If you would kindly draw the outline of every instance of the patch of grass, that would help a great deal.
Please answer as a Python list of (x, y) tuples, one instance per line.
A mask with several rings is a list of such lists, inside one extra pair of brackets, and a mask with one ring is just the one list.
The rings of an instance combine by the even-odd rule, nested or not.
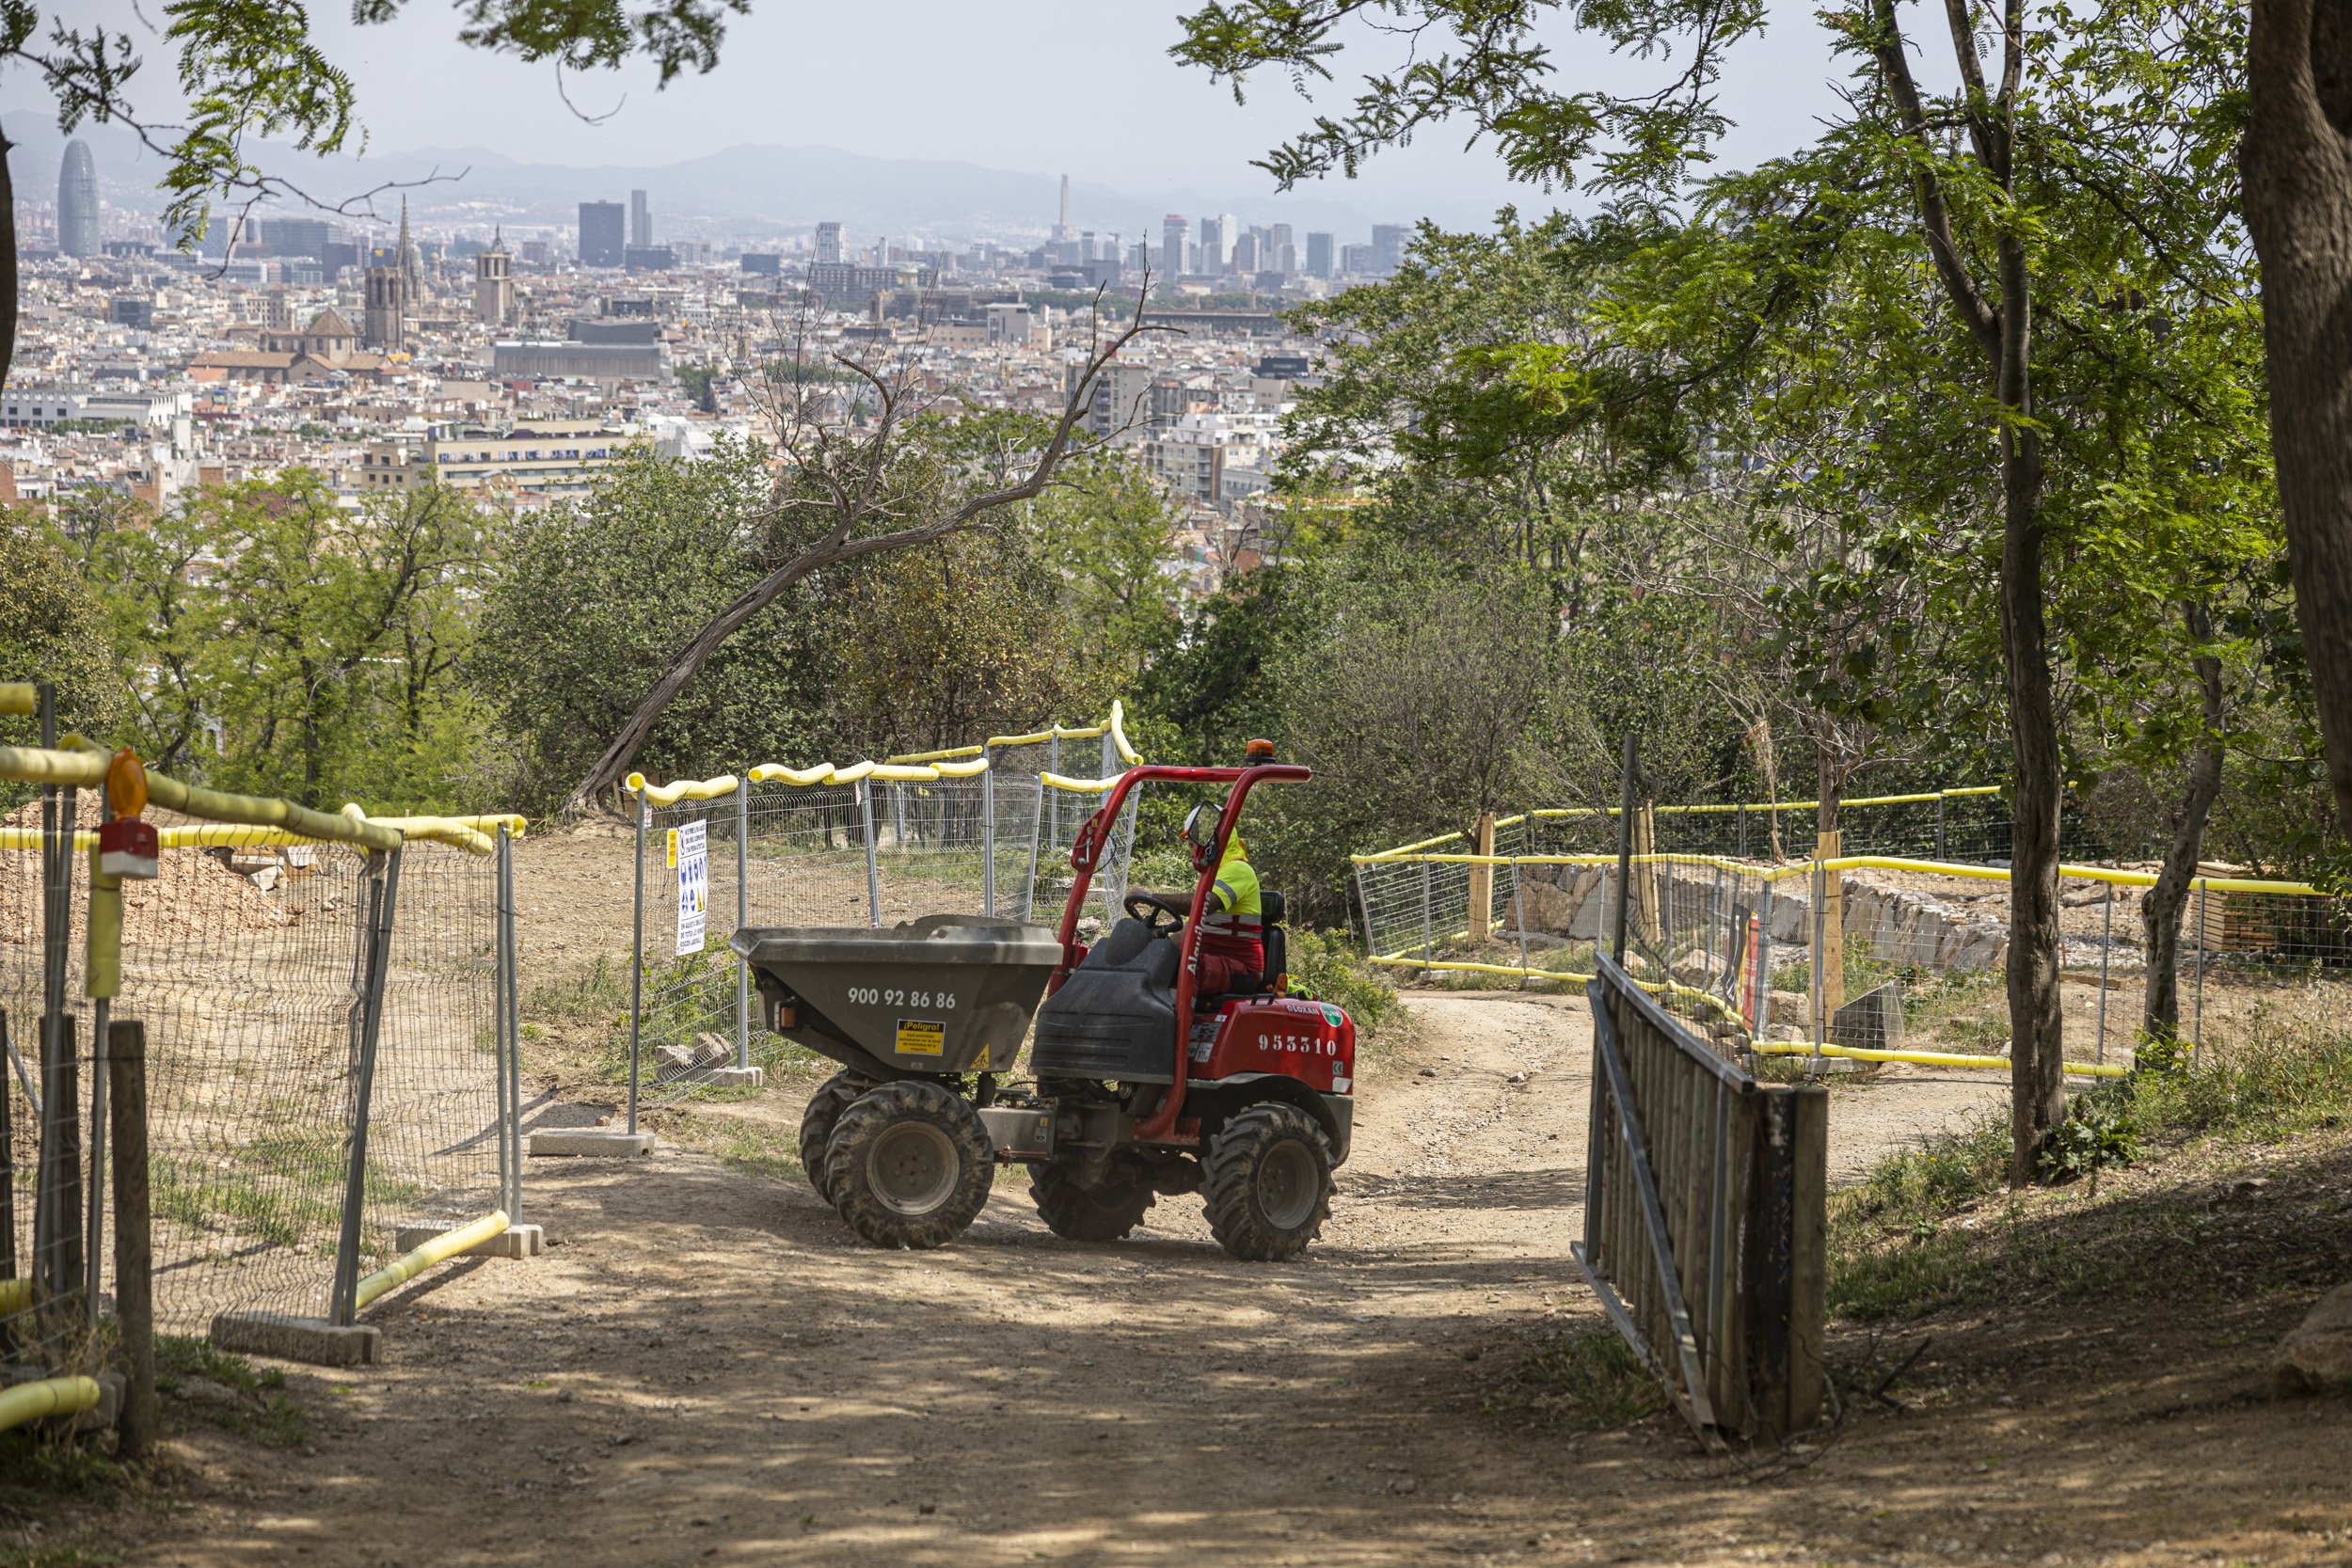
[(120, 1553), (109, 1550), (97, 1550), (67, 1545), (22, 1545), (0, 1547), (0, 1568), (112, 1568), (122, 1561)]
[(307, 1426), (301, 1409), (285, 1390), (285, 1377), (278, 1370), (257, 1370), (250, 1363), (199, 1338), (163, 1335), (156, 1337), (157, 1388), (178, 1409), (202, 1421), (278, 1448), (298, 1448), (307, 1438)]
[(1519, 1381), (1567, 1425), (1577, 1430), (1597, 1431), (1623, 1427), (1665, 1408), (1666, 1398), (1656, 1378), (1620, 1336), (1606, 1326), (1574, 1330), (1559, 1335), (1531, 1355), (1520, 1370)]
[(59, 1499), (103, 1497), (122, 1489), (130, 1478), (125, 1466), (63, 1433), (21, 1428), (0, 1433), (0, 1520), (37, 1515)]
[(521, 1008), (525, 1014), (574, 1022), (611, 1019), (617, 1013), (625, 1019), (628, 1001), (628, 977), (610, 955), (598, 954), (588, 968), (574, 971), (532, 990)]
[(680, 1112), (668, 1130), (682, 1145), (707, 1152), (733, 1168), (771, 1180), (797, 1181), (805, 1178), (799, 1156), (797, 1131), (731, 1116), (702, 1116)]
[[(2222, 1179), (2269, 1148), (2352, 1124), (2352, 1041), (2312, 1029), (2273, 1026), (2225, 1050), (2208, 1047), (2202, 1065), (2135, 1075), (2077, 1099), (2042, 1169), (2056, 1188), (2008, 1194), (2009, 1135), (2006, 1116), (1989, 1114), (1919, 1149), (1889, 1156), (1861, 1187), (1833, 1196), (1829, 1207), (1829, 1294), (1832, 1309), (1861, 1320), (1914, 1316), (1948, 1306), (2094, 1296), (2236, 1294), (2337, 1276), (2352, 1257), (2352, 1218), (2291, 1215), (2301, 1167), (2352, 1163), (2337, 1141), (2284, 1164), (2291, 1174), (2221, 1191)], [(2148, 1156), (2153, 1165), (2131, 1180), (2098, 1181), (2098, 1173)]]

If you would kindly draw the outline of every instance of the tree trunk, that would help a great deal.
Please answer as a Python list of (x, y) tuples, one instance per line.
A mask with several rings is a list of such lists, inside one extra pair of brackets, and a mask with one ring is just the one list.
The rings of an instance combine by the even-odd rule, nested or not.
[[(2142, 1030), (2150, 1038), (2177, 1038), (2179, 1006), (2177, 963), (2178, 940), (2188, 893), (2201, 855), (2203, 832), (2222, 779), (2223, 691), (2218, 658), (2202, 652), (2194, 660), (2201, 689), (2203, 736), (2190, 762), (2186, 785), (2176, 820), (2174, 840), (2155, 882), (2143, 898), (2142, 918), (2147, 959)], [(2203, 605), (2185, 606), (2185, 617), (2190, 635), (2201, 642), (2211, 639), (2210, 619)]]
[(14, 146), (0, 134), (0, 385), (5, 385), (12, 368), (19, 310), (19, 268), (12, 177), (9, 160)]
[(2314, 700), (2339, 817), (2352, 828), (2352, 19), (2341, 0), (2252, 0), (2249, 52), (2249, 120), (2241, 154), (2247, 214), (2261, 263), (2270, 422), (2279, 493)]
[(2023, 246), (2014, 237), (2000, 242), (2001, 294), (1998, 399), (2010, 420), (2000, 436), (2004, 517), (1999, 585), (2000, 626), (2015, 765), (2010, 927), (2007, 963), (2007, 990), (2011, 1027), (2012, 1185), (2033, 1181), (2042, 1148), (2064, 1116), (2062, 1017), (2058, 974), (2059, 829), (2062, 771), (2048, 652), (2043, 584), (2044, 526), (2038, 510), (2043, 472), (2039, 437), (2020, 421), (2030, 417), (2030, 286)]

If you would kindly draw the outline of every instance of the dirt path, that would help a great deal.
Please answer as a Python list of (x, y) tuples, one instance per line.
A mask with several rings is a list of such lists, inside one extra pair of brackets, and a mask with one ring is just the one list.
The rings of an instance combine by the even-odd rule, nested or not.
[[(1129, 1243), (1087, 1248), (1052, 1238), (1010, 1179), (961, 1244), (929, 1255), (862, 1249), (801, 1181), (765, 1179), (672, 1148), (631, 1169), (538, 1163), (528, 1202), (560, 1244), (538, 1262), (460, 1267), (380, 1310), (390, 1364), (341, 1376), (299, 1370), (290, 1379), (310, 1416), (310, 1446), (290, 1454), (212, 1433), (181, 1438), (190, 1505), (105, 1530), (132, 1564), (379, 1563), (1314, 1563), (1867, 1559), (2122, 1560), (2173, 1526), (2109, 1523), (2116, 1470), (2088, 1444), (2032, 1449), (2032, 1473), (1962, 1471), (2048, 1439), (1998, 1433), (2063, 1421), (1974, 1390), (1942, 1429), (1867, 1425), (1820, 1465), (1772, 1484), (1697, 1453), (1669, 1417), (1617, 1433), (1582, 1437), (1532, 1421), (1512, 1392), (1534, 1344), (1599, 1317), (1565, 1260), (1582, 1180), (1589, 1018), (1581, 1000), (1450, 994), (1413, 998), (1418, 1035), (1366, 1066), (1358, 1142), (1324, 1243), (1295, 1265), (1242, 1266), (1216, 1250), (1193, 1199), (1166, 1200)], [(1846, 1165), (1987, 1091), (1935, 1080), (1840, 1093), (1832, 1134)], [(780, 1087), (739, 1114), (793, 1120), (801, 1094)], [(2007, 1509), (2018, 1517), (1997, 1544), (1981, 1532)], [(2158, 1415), (2205, 1414), (2169, 1396)], [(2151, 1454), (2176, 1435), (2152, 1427)]]

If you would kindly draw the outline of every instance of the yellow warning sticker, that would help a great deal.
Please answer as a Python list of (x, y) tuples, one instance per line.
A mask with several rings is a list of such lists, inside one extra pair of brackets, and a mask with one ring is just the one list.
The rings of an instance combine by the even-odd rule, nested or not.
[(676, 868), (678, 863), (679, 834), (678, 829), (673, 828), (667, 831), (665, 847), (667, 866), (672, 869)]
[(902, 1019), (897, 1023), (896, 1051), (899, 1053), (939, 1056), (944, 1053), (945, 1026), (944, 1022)]
[(972, 1070), (983, 1071), (988, 1069), (990, 1063), (990, 1048), (984, 1044), (975, 1060), (971, 1065)]

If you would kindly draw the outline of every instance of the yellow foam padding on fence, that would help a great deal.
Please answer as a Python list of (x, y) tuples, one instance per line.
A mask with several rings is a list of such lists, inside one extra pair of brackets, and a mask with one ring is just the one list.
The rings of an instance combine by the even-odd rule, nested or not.
[(0, 1318), (25, 1310), (31, 1305), (31, 1279), (24, 1277), (0, 1280)]
[(871, 769), (867, 776), (882, 782), (934, 782), (941, 776), (938, 768), (931, 766), (914, 766), (882, 763), (871, 765)]
[(893, 755), (884, 759), (887, 765), (917, 765), (981, 756), (987, 748), (977, 744), (917, 753)]
[(361, 1308), (437, 1264), (507, 1231), (510, 1222), (507, 1212), (501, 1209), (465, 1227), (444, 1233), (358, 1281), (355, 1304)]
[(1141, 765), (1145, 759), (1130, 743), (1123, 728), (1123, 704), (1115, 698), (1111, 705), (1108, 728), (1118, 758), (1130, 767)]
[(960, 762), (944, 760), (931, 765), (936, 773), (943, 778), (957, 779), (976, 777), (990, 771), (992, 765), (990, 759), (983, 757), (976, 757), (969, 761)]
[(102, 1394), (97, 1381), (84, 1375), (26, 1382), (0, 1391), (0, 1430), (8, 1430), (25, 1422), (52, 1416), (75, 1414), (97, 1406)]
[(702, 800), (720, 798), (734, 793), (740, 784), (737, 775), (729, 774), (704, 781), (679, 781), (664, 785), (650, 785), (641, 773), (632, 772), (626, 781), (625, 788), (641, 796), (647, 804), (661, 808), (687, 800)]
[(60, 786), (97, 787), (104, 781), (110, 759), (103, 753), (26, 747), (0, 746), (0, 778), (24, 783)]
[[(1819, 1055), (1874, 1062), (1892, 1062), (1980, 1069), (2006, 1069), (2011, 1065), (2009, 1057), (1921, 1052), (1871, 1050), (1825, 1044), (1818, 1048)], [(1757, 1054), (1783, 1056), (1808, 1056), (1816, 1053), (1816, 1047), (1803, 1042), (1764, 1042), (1750, 1047)], [(2068, 1062), (2062, 1069), (2067, 1075), (2091, 1077), (2124, 1077), (2130, 1069), (2119, 1065), (2100, 1065)]]
[(39, 712), (38, 688), (32, 683), (20, 682), (0, 683), (0, 715), (33, 716)]
[(111, 999), (120, 994), (120, 942), (122, 924), (122, 897), (119, 878), (107, 876), (100, 870), (100, 855), (93, 849), (88, 860), (90, 885), (87, 905), (84, 996), (92, 999)]
[(807, 786), (824, 784), (831, 778), (834, 769), (830, 764), (819, 764), (812, 768), (796, 769), (778, 765), (755, 765), (748, 773), (753, 783), (778, 782), (796, 786)]
[(442, 842), (477, 855), (486, 856), (495, 852), (495, 844), (486, 834), (455, 818), (422, 816), (396, 818), (370, 818), (357, 803), (346, 802), (341, 814), (354, 822), (373, 822), (400, 832), (405, 840)]
[(1040, 774), (1041, 782), (1048, 787), (1063, 791), (1094, 794), (1106, 793), (1118, 784), (1121, 775), (1097, 779), (1089, 779), (1065, 776), (1048, 771)]

